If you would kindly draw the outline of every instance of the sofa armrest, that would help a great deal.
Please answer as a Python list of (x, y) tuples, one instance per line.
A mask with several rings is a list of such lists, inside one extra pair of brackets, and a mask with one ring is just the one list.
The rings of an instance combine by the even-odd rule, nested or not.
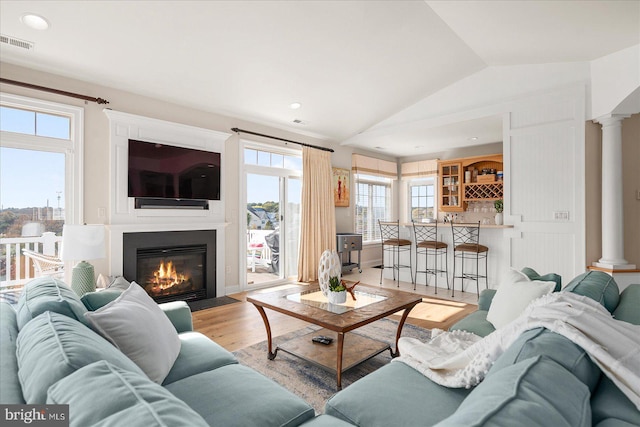
[(187, 303), (183, 301), (174, 301), (171, 302), (159, 304), (159, 306), (167, 316), (176, 329), (178, 333), (193, 331), (193, 327), (191, 311)]
[(492, 301), (495, 295), (496, 291), (495, 289), (486, 289), (481, 292), (481, 293), (478, 300), (478, 309), (488, 311)]

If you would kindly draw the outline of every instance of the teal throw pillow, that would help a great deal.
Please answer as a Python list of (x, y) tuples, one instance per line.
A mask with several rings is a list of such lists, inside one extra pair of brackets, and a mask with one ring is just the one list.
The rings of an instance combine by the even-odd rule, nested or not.
[(470, 393), (454, 414), (436, 425), (440, 427), (460, 427), (510, 426), (514, 425), (591, 427), (590, 392), (586, 386), (561, 366), (547, 357), (539, 357), (531, 358), (505, 368), (487, 378)]
[(18, 328), (21, 329), (30, 321), (34, 318), (47, 311), (59, 313), (76, 320), (88, 326), (88, 322), (83, 317), (87, 310), (76, 293), (62, 281), (51, 277), (46, 276), (32, 280), (25, 285), (16, 307)]
[(571, 292), (588, 297), (602, 304), (609, 312), (613, 312), (616, 308), (620, 299), (618, 286), (612, 276), (600, 271), (590, 271), (577, 276), (562, 290), (566, 292)]
[(54, 383), (81, 368), (87, 365), (100, 360), (106, 360), (119, 367), (142, 376), (146, 375), (133, 362), (102, 337), (84, 325), (66, 316), (56, 313), (46, 312), (31, 321), (18, 333), (17, 346), (18, 375), (26, 403), (33, 404), (44, 404), (46, 400), (47, 389)]
[[(178, 426), (203, 427), (208, 425), (203, 418), (187, 405), (161, 386), (140, 375), (119, 368), (105, 361), (99, 361), (82, 368), (62, 379), (48, 389), (47, 404), (69, 404), (70, 427), (80, 427), (98, 425), (137, 427), (164, 426)], [(105, 390), (109, 392), (107, 399), (104, 395)]]

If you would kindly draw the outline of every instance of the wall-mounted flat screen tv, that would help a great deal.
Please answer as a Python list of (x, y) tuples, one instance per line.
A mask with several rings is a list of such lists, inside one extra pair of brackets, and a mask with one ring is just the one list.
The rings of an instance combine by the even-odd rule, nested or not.
[(221, 153), (194, 149), (128, 139), (128, 197), (145, 198), (211, 200), (220, 200), (221, 164)]

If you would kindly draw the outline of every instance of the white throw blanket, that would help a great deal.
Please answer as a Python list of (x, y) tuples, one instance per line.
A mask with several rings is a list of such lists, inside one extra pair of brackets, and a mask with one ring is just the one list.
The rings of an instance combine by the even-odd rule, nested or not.
[(559, 292), (546, 295), (532, 302), (517, 319), (483, 338), (468, 332), (458, 331), (441, 333), (425, 343), (412, 338), (401, 338), (398, 345), (401, 356), (393, 361), (404, 362), (438, 384), (454, 388), (474, 386), (482, 380), (495, 360), (525, 331), (539, 327), (544, 327), (565, 337), (584, 349), (598, 366), (634, 404), (640, 411), (640, 326), (617, 320), (599, 303), (589, 298), (568, 292)]

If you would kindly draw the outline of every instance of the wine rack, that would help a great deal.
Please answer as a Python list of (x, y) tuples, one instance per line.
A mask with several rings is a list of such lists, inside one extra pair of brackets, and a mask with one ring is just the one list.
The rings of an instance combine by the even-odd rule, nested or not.
[(488, 183), (474, 183), (464, 184), (464, 199), (467, 201), (482, 201), (502, 199), (503, 197), (503, 181)]

